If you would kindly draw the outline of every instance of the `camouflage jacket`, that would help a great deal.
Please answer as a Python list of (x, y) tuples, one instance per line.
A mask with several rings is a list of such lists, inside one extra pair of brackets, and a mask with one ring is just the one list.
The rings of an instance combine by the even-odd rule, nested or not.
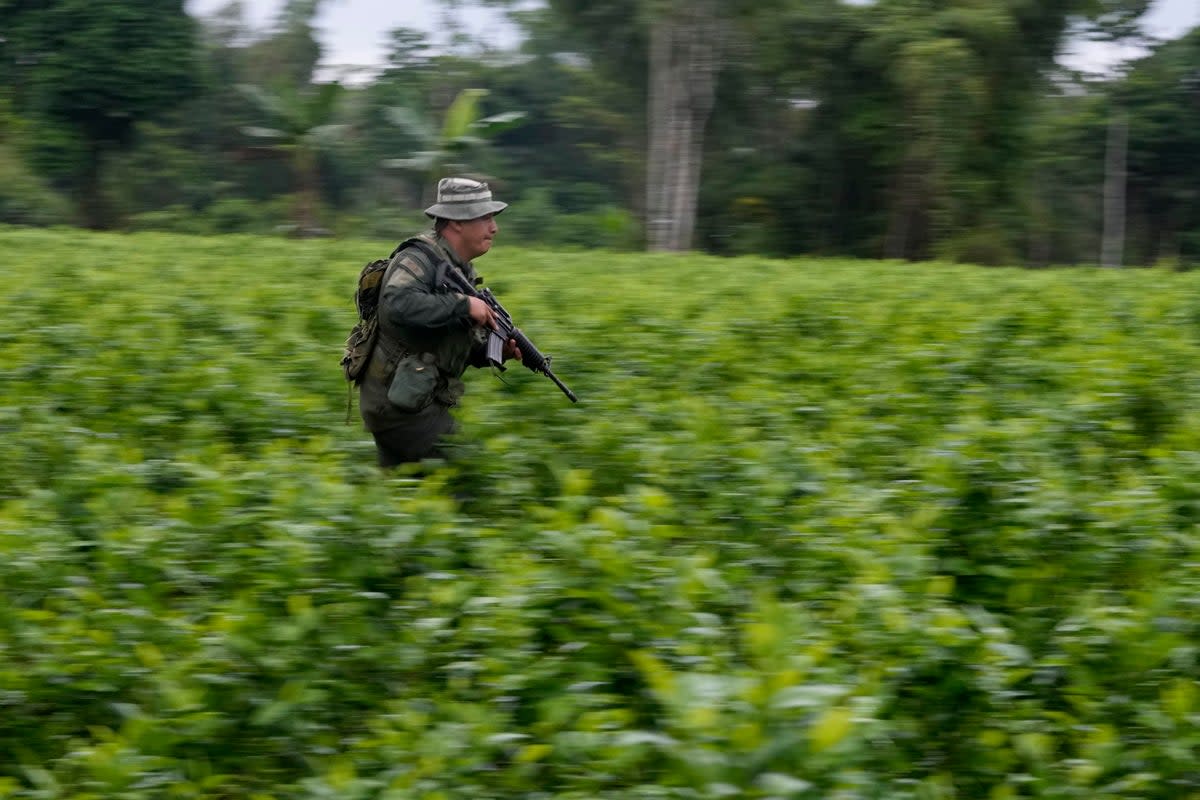
[(441, 269), (458, 269), (474, 284), (478, 279), (472, 263), (461, 261), (444, 239), (428, 231), (417, 237), (434, 248), (444, 259), (437, 265), (417, 246), (404, 247), (394, 256), (385, 273), (378, 304), (378, 339), (360, 387), (360, 410), (367, 429), (372, 431), (385, 430), (403, 422), (409, 417), (388, 402), (387, 393), (398, 362), (407, 354), (431, 354), (440, 373), (434, 401), (448, 407), (456, 404), (465, 390), (461, 377), (468, 365), (485, 366), (486, 333), (470, 321), (468, 300), (464, 295), (442, 289)]

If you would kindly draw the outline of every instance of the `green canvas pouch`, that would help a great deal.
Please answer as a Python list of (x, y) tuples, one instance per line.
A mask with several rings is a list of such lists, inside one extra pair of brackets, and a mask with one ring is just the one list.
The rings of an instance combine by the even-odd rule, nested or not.
[(388, 401), (403, 413), (415, 413), (421, 411), (433, 401), (438, 384), (439, 373), (431, 353), (405, 355), (399, 360), (387, 393)]

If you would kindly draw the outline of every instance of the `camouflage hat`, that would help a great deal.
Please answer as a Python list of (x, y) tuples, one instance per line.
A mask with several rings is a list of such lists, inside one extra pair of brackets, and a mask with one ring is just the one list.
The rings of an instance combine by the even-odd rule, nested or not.
[(428, 217), (462, 221), (475, 219), (490, 214), (498, 214), (507, 207), (506, 203), (493, 200), (491, 191), (487, 183), (462, 177), (441, 178), (437, 188), (437, 202), (424, 212)]

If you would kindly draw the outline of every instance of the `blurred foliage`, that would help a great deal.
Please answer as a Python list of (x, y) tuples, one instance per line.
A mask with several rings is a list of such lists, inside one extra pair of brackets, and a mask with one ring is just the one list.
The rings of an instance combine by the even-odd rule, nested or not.
[[(42, 160), (78, 192), (82, 218), (92, 227), (105, 227), (113, 224), (101, 187), (106, 153), (129, 147), (138, 123), (175, 106), (196, 90), (195, 21), (185, 13), (182, 0), (107, 0), (101, 4), (85, 0), (59, 0), (31, 3), (20, 0), (0, 0), (0, 18), (5, 19), (0, 73), (11, 90), (17, 110), (57, 134), (45, 140), (51, 147), (41, 152)], [(30, 146), (37, 149), (43, 138), (34, 134)], [(56, 140), (72, 142), (71, 147), (55, 147)]]
[(319, 158), (322, 149), (332, 146), (347, 130), (347, 124), (336, 122), (338, 106), (344, 95), (343, 87), (336, 81), (296, 89), (284, 83), (274, 92), (252, 84), (243, 84), (238, 87), (271, 126), (243, 126), (243, 133), (264, 143), (263, 147), (270, 152), (284, 157), (288, 163), (297, 200), (295, 212), (295, 232), (301, 235), (310, 235), (323, 231), (319, 224), (320, 187)]
[[(637, 0), (597, 3), (556, 0), (536, 7), (504, 0), (480, 1), (509, 8), (524, 38), (514, 50), (497, 51), (450, 25), (432, 34), (404, 27), (389, 32), (381, 70), (357, 72), (324, 63), (316, 34), (320, 0), (288, 0), (265, 31), (249, 26), (239, 3), (157, 39), (154, 48), (170, 46), (170, 62), (130, 45), (139, 64), (104, 76), (63, 74), (63, 41), (108, 44), (106, 23), (133, 12), (134, 0), (99, 5), (55, 0), (53, 14), (32, 14), (17, 0), (0, 0), (0, 8), (19, 11), (0, 45), (0, 76), (18, 133), (3, 158), (57, 191), (102, 198), (108, 225), (141, 229), (160, 220), (172, 230), (274, 230), (279, 205), (294, 203), (294, 229), (391, 238), (431, 200), (433, 169), (485, 175), (514, 207), (508, 223), (526, 244), (638, 248), (646, 244), (648, 28), (669, 4)], [(989, 0), (977, 2), (776, 0), (724, 5), (717, 97), (704, 136), (695, 246), (715, 254), (813, 254), (1044, 265), (1095, 262), (1099, 256), (1106, 133), (1115, 116), (1129, 117), (1126, 262), (1189, 268), (1200, 258), (1200, 104), (1196, 68), (1200, 31), (1166, 43), (1143, 42), (1136, 28), (1146, 0)], [(69, 80), (103, 82), (110, 103), (86, 105), (120, 132), (118, 152), (89, 138), (91, 130), (46, 110)], [(1101, 76), (1073, 75), (1054, 58), (1079, 36), (1147, 46), (1146, 54)], [(48, 225), (65, 220), (37, 191), (14, 190), (46, 212), (6, 212), (8, 219)], [(170, 4), (121, 35), (136, 37), (176, 13)], [(463, 125), (443, 127), (465, 109), (471, 121), (490, 120), (486, 141)], [(276, 134), (291, 158), (257, 144), (245, 131)], [(161, 86), (145, 87), (146, 80), (175, 87), (192, 98), (178, 107)], [(58, 28), (72, 14), (82, 15), (69, 36)], [(54, 58), (30, 55), (41, 40)], [(517, 221), (522, 205), (537, 216)], [(443, 10), (469, 13), (476, 3)]]
[(74, 221), (74, 216), (65, 199), (56, 194), (18, 158), (13, 155), (12, 149), (0, 143), (0, 223), (24, 225), (65, 225)]
[(988, 270), (950, 265), (569, 253), (499, 248), (480, 268), (582, 400), (576, 407), (528, 371), (470, 374), (456, 458), (415, 475), (377, 473), (369, 437), (344, 421), (346, 393), (336, 363), (354, 312), (349, 291), (362, 263), (391, 248), (390, 242), (92, 234), (0, 229), (0, 369), (0, 722), (0, 796), (11, 798), (665, 798), (1061, 798), (1165, 800), (1200, 797), (1200, 569), (1199, 295), (1196, 274)]
[(74, 216), (67, 202), (48, 187), (45, 182), (24, 163), (8, 145), (0, 141), (0, 224), (10, 224), (44, 226), (68, 224), (74, 220)]
[(0, 224), (48, 225), (65, 224), (72, 220), (71, 212), (65, 200), (59, 196), (25, 163), (17, 149), (17, 143), (24, 140), (23, 132), (26, 124), (11, 112), (10, 104), (0, 94)]
[[(418, 184), (426, 188), (422, 206), (436, 201), (436, 186), (443, 176), (458, 174), (470, 174), (469, 164), (490, 139), (521, 125), (525, 112), (511, 111), (484, 117), (480, 111), (483, 99), (489, 94), (486, 89), (466, 88), (459, 92), (446, 110), (439, 129), (411, 107), (397, 106), (387, 109), (388, 120), (402, 129), (408, 139), (416, 140), (423, 149), (412, 153), (407, 157), (385, 159), (380, 166), (414, 175)], [(480, 179), (495, 179), (491, 176), (475, 174)]]
[(1065, 263), (1077, 252), (1099, 252), (1100, 191), (1080, 192), (1076, 188), (1102, 186), (1105, 139), (1110, 116), (1115, 109), (1123, 110), (1130, 119), (1130, 145), (1128, 163), (1128, 250), (1131, 263), (1153, 264), (1164, 260), (1185, 267), (1200, 262), (1200, 253), (1189, 245), (1191, 234), (1200, 224), (1200, 175), (1194, 154), (1200, 145), (1200, 38), (1200, 29), (1179, 40), (1162, 45), (1153, 56), (1135, 64), (1124, 79), (1100, 95), (1060, 90), (1043, 102), (1034, 125), (1034, 153), (1031, 192), (1031, 260), (1037, 263)]
[[(269, 81), (283, 91), (305, 89), (312, 83), (322, 54), (314, 23), (326, 0), (284, 0), (280, 6), (269, 35), (256, 40), (246, 46), (246, 62), (249, 74), (261, 81)], [(242, 10), (241, 5), (230, 8), (230, 12), (240, 17)]]
[(1130, 114), (1130, 139), (1137, 143), (1130, 151), (1129, 165), (1135, 257), (1137, 261), (1148, 262), (1175, 257), (1186, 264), (1200, 264), (1200, 164), (1197, 154), (1200, 150), (1200, 28), (1186, 38), (1164, 44), (1154, 57), (1135, 65), (1128, 78), (1116, 92), (1116, 101)]

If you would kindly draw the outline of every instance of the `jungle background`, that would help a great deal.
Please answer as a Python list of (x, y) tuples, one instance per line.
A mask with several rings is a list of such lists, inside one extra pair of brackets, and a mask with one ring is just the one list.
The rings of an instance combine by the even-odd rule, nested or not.
[[(1, 0), (0, 13), (0, 222), (200, 233), (275, 232), (393, 238), (418, 225), (436, 176), (450, 170), (486, 176), (521, 212), (504, 218), (510, 241), (581, 247), (948, 260), (993, 264), (1190, 265), (1200, 253), (1200, 32), (1157, 42), (1139, 26), (1150, 0), (989, 0), (982, 2), (775, 0), (768, 2), (490, 2), (506, 12), (517, 35), (503, 48), (455, 24), (477, 5), (444, 3), (439, 36), (412, 27), (378, 31), (389, 43), (387, 61), (374, 70), (324, 66), (315, 24), (324, 0), (287, 0), (269, 25), (255, 28), (238, 1), (197, 19), (181, 3), (138, 0), (32, 2)], [(1132, 55), (1088, 74), (1064, 67), (1063, 51), (1079, 41), (1107, 42)]]

